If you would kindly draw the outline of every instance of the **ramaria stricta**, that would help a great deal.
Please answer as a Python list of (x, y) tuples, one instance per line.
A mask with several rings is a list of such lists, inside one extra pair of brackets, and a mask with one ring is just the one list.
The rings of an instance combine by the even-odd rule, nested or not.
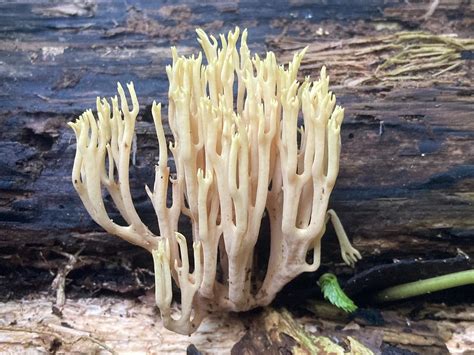
[[(172, 64), (166, 68), (169, 81), (169, 101), (167, 119), (173, 138), (168, 147), (163, 126), (160, 104), (153, 103), (152, 111), (159, 147), (159, 161), (155, 168), (155, 182), (153, 188), (145, 187), (157, 216), (160, 235), (153, 234), (141, 220), (133, 204), (129, 184), (130, 153), (139, 106), (133, 84), (127, 84), (132, 104), (131, 111), (122, 85), (118, 85), (119, 98), (97, 99), (97, 117), (89, 109), (71, 126), (76, 133), (77, 147), (72, 175), (74, 186), (92, 219), (108, 232), (149, 251), (154, 261), (156, 287), (156, 299), (165, 327), (178, 333), (187, 334), (194, 332), (207, 312), (213, 310), (244, 311), (269, 304), (282, 287), (301, 273), (316, 271), (320, 265), (321, 241), (327, 221), (332, 219), (340, 244), (343, 261), (352, 266), (360, 257), (358, 251), (352, 247), (334, 211), (328, 209), (328, 201), (338, 175), (340, 150), (340, 129), (344, 111), (336, 102), (334, 94), (328, 90), (329, 79), (323, 67), (318, 81), (313, 81), (307, 76), (303, 82), (297, 80), (298, 70), (306, 49), (296, 54), (287, 66), (279, 65), (273, 52), (267, 52), (265, 58), (251, 55), (246, 42), (248, 32), (237, 29), (218, 40), (197, 29), (198, 39), (204, 52), (207, 64), (203, 63), (202, 55), (188, 57), (178, 56), (176, 49), (172, 47)], [(268, 262), (262, 266), (254, 255), (262, 219), (267, 213), (271, 231)], [(103, 199), (104, 186), (127, 225), (119, 225), (109, 218)], [(192, 259), (188, 254), (187, 238), (178, 232), (178, 221), (181, 215), (188, 217), (192, 226)], [(181, 315), (171, 314), (172, 282), (181, 289)], [(174, 160), (175, 171), (170, 172), (168, 152)], [(236, 47), (240, 35), (240, 48)]]

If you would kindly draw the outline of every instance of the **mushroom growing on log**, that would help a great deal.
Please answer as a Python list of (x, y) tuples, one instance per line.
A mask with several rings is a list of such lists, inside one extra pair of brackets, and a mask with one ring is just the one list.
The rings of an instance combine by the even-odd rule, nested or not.
[[(328, 201), (339, 171), (340, 129), (344, 113), (329, 88), (329, 79), (323, 67), (318, 81), (297, 81), (297, 74), (305, 49), (295, 55), (286, 68), (277, 64), (275, 55), (271, 51), (262, 59), (256, 55), (252, 58), (246, 43), (247, 32), (243, 30), (239, 50), (236, 46), (241, 32), (237, 28), (226, 36), (220, 35), (220, 49), (216, 39), (197, 29), (199, 40), (207, 59), (207, 64), (202, 64), (202, 55), (181, 58), (172, 48), (173, 64), (167, 67), (169, 89), (168, 122), (175, 140), (169, 145), (177, 170), (171, 178), (160, 104), (153, 103), (152, 112), (159, 144), (159, 161), (156, 167), (154, 189), (146, 188), (157, 215), (161, 235), (153, 234), (141, 220), (133, 204), (129, 184), (129, 168), (135, 124), (139, 108), (133, 84), (127, 84), (133, 106), (130, 111), (124, 88), (118, 83), (119, 98), (97, 99), (97, 119), (89, 109), (71, 126), (76, 134), (77, 148), (72, 175), (73, 184), (89, 214), (105, 230), (152, 253), (155, 267), (156, 299), (165, 327), (183, 334), (190, 334), (197, 329), (206, 311), (214, 309), (242, 311), (269, 304), (283, 287), (301, 273), (315, 271), (320, 267), (321, 240), (329, 220), (333, 222), (340, 243), (342, 258), (351, 266), (362, 256), (351, 245), (336, 214), (328, 208)], [(254, 253), (264, 212), (269, 214), (271, 234), (269, 259), (264, 274), (254, 262)], [(193, 259), (189, 258), (186, 238), (177, 231), (180, 214), (187, 216), (192, 223)], [(127, 225), (119, 225), (108, 216), (101, 193), (104, 186)], [(171, 315), (172, 278), (181, 290), (182, 315), (177, 320)], [(171, 181), (172, 203), (168, 207), (167, 194)], [(297, 125), (300, 112), (303, 118), (303, 125)]]

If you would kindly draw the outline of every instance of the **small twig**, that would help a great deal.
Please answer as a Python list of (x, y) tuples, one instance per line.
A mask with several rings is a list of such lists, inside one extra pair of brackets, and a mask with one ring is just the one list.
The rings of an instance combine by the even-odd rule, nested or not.
[(444, 67), (447, 65), (449, 66), (451, 63), (448, 58), (444, 58), (443, 60), (440, 60), (436, 62), (423, 65), (415, 64), (408, 64), (398, 69), (393, 70), (385, 74), (386, 76), (390, 76), (392, 77), (409, 72), (417, 72)]
[(285, 25), (281, 33), (274, 38), (274, 41), (277, 42), (281, 41), (282, 38), (287, 34), (288, 30), (288, 25)]
[(422, 76), (407, 75), (407, 76), (388, 77), (381, 77), (380, 80), (385, 81), (399, 81), (403, 80), (408, 81), (414, 80), (413, 81), (421, 80), (425, 80), (426, 79)]
[(438, 6), (440, 1), (438, 0), (433, 0), (430, 5), (427, 12), (426, 11), (425, 15), (421, 18), (425, 21), (429, 19), (433, 14)]
[(52, 283), (51, 288), (56, 290), (56, 299), (55, 306), (59, 308), (59, 309), (63, 307), (66, 301), (65, 291), (66, 279), (67, 275), (76, 267), (78, 260), (78, 255), (82, 252), (84, 248), (82, 248), (73, 255), (71, 254), (59, 251), (55, 251), (59, 254), (69, 259), (68, 261), (62, 268), (58, 268), (57, 274)]
[(385, 50), (391, 50), (402, 49), (403, 47), (399, 45), (391, 44), (382, 44), (382, 45), (367, 47), (369, 48), (362, 49), (358, 51), (353, 55), (357, 56), (366, 55), (370, 53), (379, 52)]
[(36, 94), (36, 96), (47, 102), (51, 102), (52, 100), (50, 98), (40, 94)]
[(436, 77), (444, 73), (454, 69), (463, 64), (463, 62), (461, 61), (459, 61), (454, 64), (434, 74), (433, 73), (433, 77)]
[(383, 135), (385, 130), (384, 126), (384, 122), (382, 119), (379, 123), (379, 136), (382, 136)]
[(46, 259), (42, 251), (39, 251), (39, 255), (40, 257), (47, 266), (48, 268), (48, 270), (51, 276), (54, 276), (54, 272), (51, 270), (52, 268), (49, 261)]

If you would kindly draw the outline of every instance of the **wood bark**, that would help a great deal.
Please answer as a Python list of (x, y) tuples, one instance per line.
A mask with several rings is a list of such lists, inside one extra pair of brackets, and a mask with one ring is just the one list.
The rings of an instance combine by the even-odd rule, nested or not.
[[(131, 296), (141, 295), (153, 286), (152, 261), (147, 253), (103, 232), (88, 216), (72, 186), (70, 176), (75, 148), (73, 132), (66, 125), (86, 109), (94, 107), (96, 95), (107, 97), (115, 95), (116, 82), (134, 81), (141, 108), (137, 129), (137, 151), (135, 165), (130, 168), (132, 194), (140, 216), (157, 233), (156, 217), (144, 189), (145, 183), (152, 187), (158, 151), (150, 110), (153, 99), (167, 106), (167, 82), (165, 66), (170, 63), (170, 45), (177, 45), (180, 54), (198, 52), (194, 29), (200, 27), (214, 34), (223, 33), (237, 25), (249, 29), (249, 46), (260, 54), (271, 48), (284, 61), (297, 49), (309, 44), (310, 48), (302, 67), (305, 73), (316, 77), (322, 64), (326, 64), (333, 79), (332, 88), (347, 114), (342, 129), (341, 170), (330, 204), (338, 213), (349, 235), (364, 257), (355, 270), (343, 267), (331, 229), (323, 245), (323, 270), (333, 270), (349, 280), (348, 289), (354, 296), (382, 285), (389, 286), (385, 272), (389, 268), (394, 276), (391, 282), (405, 282), (426, 276), (471, 268), (474, 251), (474, 107), (472, 83), (472, 51), (459, 50), (461, 64), (452, 70), (433, 77), (439, 70), (429, 70), (408, 75), (405, 80), (372, 78), (375, 68), (395, 52), (355, 55), (357, 50), (381, 45), (380, 38), (404, 31), (427, 31), (432, 34), (454, 33), (461, 38), (473, 38), (474, 8), (468, 1), (443, 1), (426, 20), (429, 2), (410, 3), (378, 0), (349, 2), (343, 0), (316, 3), (299, 1), (263, 2), (257, 7), (251, 2), (181, 2), (173, 5), (140, 1), (117, 2), (79, 1), (64, 4), (42, 1), (0, 4), (0, 288), (0, 299), (15, 299), (36, 290), (49, 290), (56, 273), (68, 266), (68, 256), (81, 252), (67, 278), (66, 289), (78, 296), (104, 291)], [(306, 281), (314, 282), (309, 294), (316, 292), (315, 276), (307, 275), (283, 292), (292, 297), (300, 291), (303, 298), (308, 295)], [(106, 198), (112, 218), (120, 219), (110, 201)], [(183, 219), (183, 234), (189, 234), (189, 224)], [(269, 232), (264, 225), (262, 235)]]

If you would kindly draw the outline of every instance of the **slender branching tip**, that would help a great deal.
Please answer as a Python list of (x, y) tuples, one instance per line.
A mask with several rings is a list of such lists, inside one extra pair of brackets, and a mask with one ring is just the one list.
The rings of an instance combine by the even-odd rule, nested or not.
[(300, 53), (302, 57), (304, 56), (309, 48), (309, 46), (305, 46), (307, 47), (304, 47)]
[(327, 78), (327, 69), (326, 65), (323, 65), (320, 72), (321, 79), (323, 79)]

